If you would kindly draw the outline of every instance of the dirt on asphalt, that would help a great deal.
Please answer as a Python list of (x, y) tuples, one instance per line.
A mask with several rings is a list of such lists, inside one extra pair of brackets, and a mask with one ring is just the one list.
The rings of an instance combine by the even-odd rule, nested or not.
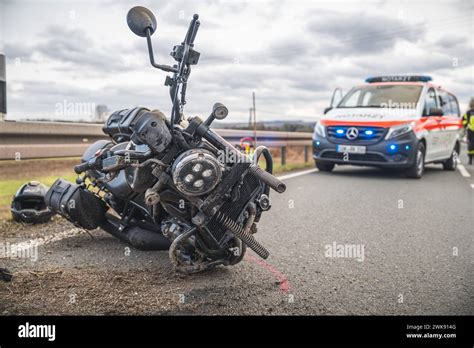
[(16, 222), (11, 219), (0, 219), (0, 241), (6, 239), (16, 239), (39, 238), (48, 235), (58, 233), (70, 228), (72, 225), (65, 219), (55, 214), (50, 222), (39, 224), (31, 224)]
[[(202, 314), (206, 315), (225, 314), (291, 314), (291, 306), (288, 302), (288, 294), (281, 291), (281, 281), (273, 274), (254, 262), (254, 258), (247, 258), (238, 265), (231, 267), (221, 266), (200, 274), (184, 275), (174, 271), (169, 260), (167, 251), (157, 252), (142, 252), (129, 247), (99, 229), (38, 247), (38, 260), (16, 259), (0, 259), (0, 268), (5, 267), (14, 275), (10, 282), (0, 281), (0, 315), (150, 315), (154, 314), (187, 315)], [(11, 229), (1, 229), (1, 239), (12, 243), (52, 235), (75, 227), (58, 216), (53, 222), (45, 225), (24, 225), (13, 223), (6, 223)], [(128, 249), (130, 256), (124, 255)]]
[[(225, 285), (208, 288), (203, 286), (202, 278), (221, 278), (230, 272), (221, 268), (200, 275), (183, 277), (170, 269), (167, 274), (158, 273), (148, 270), (119, 271), (76, 267), (72, 269), (57, 268), (44, 271), (22, 271), (15, 273), (12, 281), (8, 283), (0, 283), (0, 315), (149, 315), (156, 314), (165, 315), (202, 314), (206, 315), (221, 314), (253, 314), (246, 301), (247, 296), (265, 299), (267, 291), (279, 293), (276, 284), (271, 282), (251, 288), (250, 295), (247, 288), (242, 287), (240, 293), (236, 291), (237, 287)], [(283, 296), (267, 306), (266, 314), (285, 314), (287, 305)], [(255, 314), (262, 314), (261, 304), (255, 304)]]
[(144, 271), (134, 271), (133, 276), (128, 272), (111, 272), (98, 269), (89, 269), (85, 270), (78, 267), (74, 269), (64, 269), (60, 268), (41, 271), (23, 271), (15, 273), (11, 283), (0, 284), (0, 296), (2, 300), (0, 304), (0, 313), (4, 315), (59, 315), (63, 314), (86, 315), (139, 314), (166, 313), (177, 305), (177, 301), (170, 296), (164, 296), (160, 286), (161, 281), (157, 276)]

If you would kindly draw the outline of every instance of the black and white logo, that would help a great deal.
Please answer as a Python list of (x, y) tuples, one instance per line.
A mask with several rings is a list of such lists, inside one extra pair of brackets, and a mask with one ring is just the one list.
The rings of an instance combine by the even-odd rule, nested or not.
[(55, 325), (37, 325), (26, 322), (25, 324), (18, 327), (18, 338), (45, 338), (49, 341), (55, 341)]
[(350, 140), (354, 140), (358, 137), (359, 133), (358, 129), (354, 127), (349, 127), (346, 133), (346, 137)]

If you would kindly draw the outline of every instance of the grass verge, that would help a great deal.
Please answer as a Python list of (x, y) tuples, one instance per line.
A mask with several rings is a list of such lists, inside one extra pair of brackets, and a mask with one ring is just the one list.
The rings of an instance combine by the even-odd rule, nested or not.
[(278, 174), (290, 171), (301, 169), (311, 168), (314, 167), (314, 162), (308, 162), (304, 163), (303, 162), (299, 163), (291, 163), (284, 165), (278, 164), (274, 164), (274, 166), (273, 170), (274, 174)]
[(59, 177), (61, 177), (73, 182), (75, 181), (76, 175), (73, 173), (67, 172), (63, 175), (57, 176), (45, 176), (35, 177), (33, 174), (31, 180), (18, 179), (16, 180), (4, 180), (0, 181), (0, 218), (5, 218), (10, 216), (10, 206), (12, 198), (21, 185), (29, 181), (35, 180), (49, 186)]

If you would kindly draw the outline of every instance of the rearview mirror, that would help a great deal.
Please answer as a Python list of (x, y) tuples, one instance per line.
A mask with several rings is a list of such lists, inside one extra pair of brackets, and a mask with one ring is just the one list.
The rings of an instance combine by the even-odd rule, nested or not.
[(440, 108), (430, 108), (428, 115), (429, 116), (443, 116), (444, 114), (443, 110)]
[(228, 110), (226, 106), (220, 103), (215, 103), (213, 106), (213, 114), (217, 120), (222, 120), (226, 118), (228, 114)]
[(155, 16), (153, 14), (150, 10), (144, 7), (140, 6), (136, 6), (129, 10), (127, 17), (127, 23), (131, 31), (138, 36), (143, 37), (147, 37), (147, 30), (150, 29), (150, 35), (154, 33), (157, 25)]

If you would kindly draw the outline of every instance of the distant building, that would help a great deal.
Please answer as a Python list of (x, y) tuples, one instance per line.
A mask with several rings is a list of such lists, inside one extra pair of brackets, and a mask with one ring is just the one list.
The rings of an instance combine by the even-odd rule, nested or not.
[(109, 113), (108, 109), (106, 105), (97, 105), (95, 109), (94, 122), (96, 122), (100, 123), (105, 122), (109, 114)]

